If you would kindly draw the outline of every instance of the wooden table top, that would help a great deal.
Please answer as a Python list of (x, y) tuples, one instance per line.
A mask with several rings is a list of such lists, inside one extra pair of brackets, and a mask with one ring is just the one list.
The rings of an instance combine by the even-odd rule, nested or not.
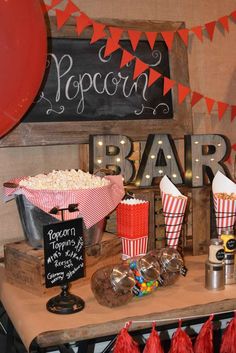
[(50, 313), (46, 310), (46, 303), (50, 297), (39, 297), (9, 284), (5, 279), (4, 268), (0, 268), (0, 298), (11, 320), (27, 349), (29, 349), (31, 342), (35, 339), (41, 348), (60, 344), (116, 334), (129, 321), (134, 321), (131, 330), (137, 330), (151, 327), (153, 320), (162, 325), (167, 323), (176, 322), (178, 318), (185, 319), (194, 318), (209, 315), (213, 313), (221, 313), (236, 310), (236, 284), (226, 286), (224, 290), (218, 291), (210, 291), (204, 288), (204, 264), (206, 255), (185, 257), (186, 265), (189, 271), (186, 277), (181, 277), (174, 285), (159, 289), (150, 295), (140, 298), (135, 298), (127, 304), (113, 309), (99, 305), (94, 297), (89, 284), (72, 285), (71, 292), (83, 298), (85, 302), (85, 309), (81, 312), (69, 315), (58, 315)]

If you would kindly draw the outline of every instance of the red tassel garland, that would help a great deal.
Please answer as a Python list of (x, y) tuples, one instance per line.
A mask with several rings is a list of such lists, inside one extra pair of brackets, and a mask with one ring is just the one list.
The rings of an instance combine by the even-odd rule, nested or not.
[(233, 319), (232, 319), (226, 328), (222, 338), (221, 344), (220, 353), (236, 353), (236, 311)]
[(139, 346), (138, 348), (138, 343), (133, 340), (133, 339), (127, 331), (130, 326), (130, 324), (127, 325), (121, 330), (116, 340), (116, 342), (114, 348), (113, 353), (140, 353)]
[(213, 353), (213, 327), (212, 322), (213, 316), (212, 314), (206, 322), (205, 322), (200, 331), (197, 337), (196, 341), (194, 345), (194, 353)]
[(181, 319), (179, 322), (179, 326), (175, 333), (174, 334), (171, 341), (171, 347), (169, 353), (194, 353), (193, 350), (191, 339), (189, 337), (181, 328)]
[(164, 353), (163, 348), (162, 349), (160, 338), (155, 328), (155, 323), (153, 323), (153, 325), (151, 333), (148, 339), (147, 339), (145, 347), (143, 353)]

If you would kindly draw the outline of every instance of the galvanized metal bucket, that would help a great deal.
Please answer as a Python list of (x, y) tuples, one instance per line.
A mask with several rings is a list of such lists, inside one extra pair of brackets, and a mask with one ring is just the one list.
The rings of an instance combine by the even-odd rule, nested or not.
[[(34, 248), (43, 248), (43, 226), (46, 225), (59, 222), (59, 220), (51, 215), (45, 212), (36, 206), (31, 203), (25, 196), (21, 194), (22, 195), (15, 195), (15, 198), (20, 219), (25, 237), (29, 244)], [(88, 229), (87, 229), (84, 224), (83, 231), (85, 247), (89, 247), (96, 244), (100, 245), (104, 230), (105, 226), (105, 219), (99, 220), (99, 222)]]

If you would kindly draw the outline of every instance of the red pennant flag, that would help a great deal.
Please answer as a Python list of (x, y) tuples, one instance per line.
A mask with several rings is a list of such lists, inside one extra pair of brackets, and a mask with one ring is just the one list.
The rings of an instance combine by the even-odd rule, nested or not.
[(219, 24), (220, 22), (221, 24), (226, 31), (229, 32), (229, 29), (228, 16), (224, 16), (218, 19)]
[(192, 343), (190, 338), (186, 333), (186, 332), (182, 330), (180, 325), (180, 323), (178, 328), (172, 337), (171, 342), (171, 346), (169, 352), (170, 353), (194, 353), (193, 350)]
[(168, 31), (163, 31), (165, 32), (161, 32), (163, 39), (164, 39), (169, 50), (171, 50), (173, 42), (174, 36), (174, 32)]
[(211, 21), (213, 22), (206, 23), (205, 26), (209, 36), (209, 37), (212, 42), (213, 37), (216, 24), (216, 21)]
[(219, 102), (221, 101), (217, 102), (218, 108), (218, 112), (219, 120), (221, 120), (224, 114), (228, 107), (228, 104), (223, 102)]
[(132, 30), (128, 30), (128, 32), (130, 39), (133, 50), (135, 51), (137, 47), (140, 37), (142, 32), (140, 31)]
[(205, 322), (200, 331), (195, 342), (194, 347), (194, 353), (214, 353), (213, 350), (213, 327), (212, 322), (213, 316), (212, 314), (206, 322)]
[(46, 11), (48, 11), (52, 9), (60, 3), (63, 1), (61, 0), (52, 0), (51, 5), (49, 5), (45, 4)]
[(205, 99), (208, 111), (209, 115), (211, 113), (213, 106), (215, 102), (213, 99), (206, 97), (205, 98)]
[(141, 74), (150, 67), (149, 66), (149, 65), (141, 61), (140, 59), (136, 58), (134, 71), (133, 78), (134, 80)]
[(77, 28), (76, 30), (79, 37), (81, 33), (82, 33), (84, 29), (92, 24), (92, 21), (86, 14), (82, 13), (81, 14), (77, 19)]
[(177, 31), (179, 35), (187, 47), (188, 45), (188, 41), (189, 29), (181, 29)]
[(151, 68), (149, 68), (149, 74), (148, 87), (149, 87), (158, 79), (162, 76), (158, 71), (154, 70)]
[(105, 36), (106, 38), (106, 34), (104, 30), (105, 29), (105, 25), (101, 23), (95, 22), (94, 20), (93, 25), (93, 35), (91, 39), (90, 44), (93, 44), (94, 43), (100, 39), (104, 38)]
[(192, 107), (196, 104), (202, 99), (203, 95), (199, 94), (201, 93), (196, 92), (192, 92), (191, 105)]
[(190, 31), (194, 32), (194, 33), (202, 43), (203, 39), (202, 30), (202, 26), (198, 26), (190, 29), (192, 30)]
[(121, 68), (134, 59), (135, 57), (127, 51), (123, 49), (122, 57), (120, 67)]
[(181, 104), (189, 93), (190, 93), (190, 88), (182, 85), (183, 84), (178, 84), (178, 103)]
[(168, 92), (175, 84), (175, 81), (168, 79), (170, 78), (164, 77), (164, 83), (163, 92), (163, 96), (165, 96)]
[(156, 32), (145, 32), (145, 34), (149, 43), (151, 49), (153, 49), (154, 45), (156, 40), (157, 34)]
[(226, 328), (223, 334), (221, 342), (220, 353), (235, 353), (236, 351), (236, 313), (235, 311), (234, 317), (230, 322)]
[(154, 323), (152, 329), (151, 333), (146, 342), (145, 347), (143, 351), (143, 353), (164, 353), (163, 348), (162, 349), (160, 338), (156, 330), (155, 329), (155, 325)]
[(104, 54), (104, 57), (107, 57), (108, 56), (115, 51), (121, 47), (116, 43), (118, 42), (114, 42), (112, 38), (110, 37), (107, 39), (106, 46)]
[(63, 26), (68, 19), (72, 13), (80, 11), (78, 10), (80, 9), (69, 0), (69, 3), (68, 1), (67, 5), (63, 11), (58, 9), (56, 9), (57, 27), (59, 29)]
[(233, 121), (236, 116), (236, 106), (233, 105), (231, 108), (231, 123)]
[(236, 10), (234, 11), (229, 15), (234, 19), (232, 20), (235, 20), (236, 22)]
[(117, 337), (116, 341), (114, 346), (113, 353), (140, 353), (139, 346), (138, 348), (138, 343), (135, 341), (133, 339), (127, 331), (128, 327), (126, 327), (122, 329)]
[(118, 43), (120, 39), (123, 32), (123, 29), (116, 27), (109, 27), (109, 30), (112, 38), (114, 42)]

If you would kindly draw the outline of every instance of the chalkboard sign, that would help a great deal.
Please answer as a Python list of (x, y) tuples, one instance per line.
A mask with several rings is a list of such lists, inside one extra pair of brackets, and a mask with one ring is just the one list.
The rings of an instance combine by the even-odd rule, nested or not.
[(84, 254), (83, 235), (82, 218), (78, 218), (76, 219), (43, 226), (45, 265), (45, 272), (46, 288), (61, 285), (75, 280), (84, 276)]
[[(59, 122), (63, 121), (124, 120), (155, 119), (173, 119), (172, 96), (170, 91), (163, 97), (163, 78), (159, 78), (151, 87), (147, 88), (148, 78), (148, 71), (141, 74), (136, 80), (132, 80), (135, 60), (120, 69), (120, 64), (123, 50), (119, 50), (104, 59), (104, 49), (107, 41), (101, 40), (91, 45), (90, 39), (60, 38), (53, 38), (50, 43), (47, 68), (43, 84), (34, 103), (24, 118), (23, 122)], [(165, 76), (170, 76), (168, 49), (164, 41), (156, 41), (153, 51), (146, 40), (141, 40), (138, 45), (135, 55), (151, 67)], [(132, 53), (130, 40), (121, 40), (121, 47)]]

